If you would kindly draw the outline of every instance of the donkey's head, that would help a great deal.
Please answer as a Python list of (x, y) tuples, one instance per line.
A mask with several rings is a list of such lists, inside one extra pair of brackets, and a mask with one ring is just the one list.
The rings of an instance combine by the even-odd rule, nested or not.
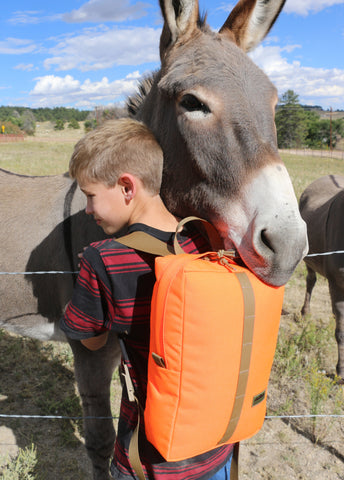
[(274, 118), (274, 110), (277, 99), (276, 89), (267, 77), (246, 55), (269, 31), (284, 4), (284, 0), (241, 0), (232, 12), (219, 32), (214, 34), (199, 16), (197, 0), (160, 0), (164, 23), (160, 44), (161, 70), (156, 74), (150, 90), (136, 114), (154, 131), (164, 150), (165, 162), (162, 195), (168, 207), (177, 215), (197, 214), (210, 220), (219, 230), (226, 248), (235, 247), (248, 267), (269, 284), (280, 285), (286, 282), (297, 264), (306, 252), (307, 243), (305, 226), (299, 214), (297, 203), (288, 174), (278, 154)]

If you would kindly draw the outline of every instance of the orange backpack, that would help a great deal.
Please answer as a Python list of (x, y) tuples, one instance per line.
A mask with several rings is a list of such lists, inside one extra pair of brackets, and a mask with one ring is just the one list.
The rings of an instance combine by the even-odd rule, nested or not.
[[(225, 444), (238, 442), (254, 435), (263, 426), (266, 410), (267, 388), (276, 345), (283, 299), (284, 287), (276, 288), (266, 285), (245, 267), (237, 265), (228, 253), (219, 251), (193, 255), (184, 253), (157, 257), (155, 264), (156, 281), (151, 304), (151, 328), (147, 396), (144, 417), (146, 436), (167, 461), (177, 461), (200, 454)], [(156, 246), (142, 245), (142, 236), (139, 245), (134, 241), (137, 250), (159, 253)], [(128, 238), (136, 234), (147, 235), (142, 232), (135, 232), (117, 241), (130, 246), (134, 244)], [(181, 251), (175, 240), (175, 249)], [(186, 223), (186, 218), (180, 225)], [(155, 243), (160, 241), (151, 239)]]

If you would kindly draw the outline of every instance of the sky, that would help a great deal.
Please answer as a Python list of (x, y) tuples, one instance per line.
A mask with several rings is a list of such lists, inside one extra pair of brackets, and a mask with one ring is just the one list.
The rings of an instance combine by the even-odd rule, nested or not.
[[(39, 0), (13, 0), (2, 3), (0, 13), (0, 105), (11, 106), (24, 106), (33, 108), (62, 106), (83, 109), (92, 109), (96, 106), (123, 103), (129, 94), (134, 91), (140, 78), (148, 72), (159, 67), (159, 41), (162, 23), (158, 0), (61, 0), (54, 2)], [(287, 0), (284, 9), (268, 36), (250, 55), (254, 62), (262, 68), (276, 86), (280, 95), (290, 89), (297, 93), (302, 104), (319, 105), (326, 109), (344, 109), (344, 0)], [(222, 0), (200, 0), (200, 11), (208, 13), (208, 22), (212, 29), (217, 30), (221, 27), (235, 3)]]

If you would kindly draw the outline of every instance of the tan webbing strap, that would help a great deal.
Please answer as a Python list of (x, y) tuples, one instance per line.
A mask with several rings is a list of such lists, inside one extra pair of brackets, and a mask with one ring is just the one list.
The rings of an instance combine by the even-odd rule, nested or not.
[[(135, 231), (116, 240), (117, 242), (140, 251), (153, 254), (155, 255), (164, 256), (172, 254), (180, 254), (185, 253), (179, 244), (177, 234), (181, 232), (185, 224), (192, 221), (201, 221), (213, 251), (217, 251), (222, 249), (222, 240), (214, 226), (206, 220), (195, 216), (191, 216), (185, 218), (178, 223), (174, 237), (174, 245), (171, 246), (151, 235), (142, 231)], [(233, 257), (235, 252), (231, 250), (223, 253)]]
[(254, 327), (255, 315), (255, 302), (254, 293), (249, 279), (245, 272), (241, 272), (235, 274), (240, 284), (242, 290), (244, 303), (244, 319), (242, 343), (242, 348), (240, 366), (238, 384), (232, 413), (225, 433), (219, 442), (219, 444), (225, 443), (231, 436), (235, 430), (240, 417), (244, 399), (248, 378), (251, 356)]
[(139, 480), (146, 480), (146, 478), (142, 465), (140, 458), (139, 451), (139, 436), (140, 418), (141, 408), (137, 398), (135, 396), (136, 405), (137, 403), (138, 417), (137, 424), (131, 438), (129, 446), (129, 451), (128, 451), (130, 463), (132, 468), (137, 476), (138, 476)]
[(137, 397), (136, 398), (134, 386), (131, 378), (128, 366), (129, 360), (123, 337), (119, 335), (118, 337), (119, 343), (121, 349), (123, 361), (123, 370), (122, 375), (123, 375), (129, 401), (131, 402), (135, 402), (136, 404), (138, 414), (137, 423), (130, 440), (128, 453), (129, 457), (130, 464), (132, 468), (140, 480), (146, 480), (146, 478), (142, 466), (139, 453), (139, 432), (141, 411), (141, 407)]
[(230, 476), (230, 480), (238, 480), (239, 476), (239, 443), (235, 443), (233, 449), (233, 455), (231, 465)]
[[(174, 254), (173, 246), (169, 246), (164, 242), (142, 231), (135, 231), (116, 240), (117, 242), (121, 244), (137, 250), (156, 255), (164, 256)], [(134, 430), (130, 441), (128, 454), (130, 463), (133, 470), (139, 479), (140, 480), (146, 480), (146, 478), (140, 458), (139, 449), (139, 435), (141, 408), (138, 399), (134, 395), (132, 383), (128, 369), (125, 369), (124, 377), (128, 395), (129, 401), (135, 401), (137, 406), (138, 416), (137, 424)], [(120, 343), (123, 357), (127, 357), (127, 355), (124, 343), (122, 339), (120, 339)], [(126, 366), (124, 363), (124, 369)]]
[[(174, 239), (174, 247), (168, 245), (164, 242), (142, 231), (135, 231), (116, 240), (117, 242), (134, 249), (156, 255), (164, 256), (176, 253), (185, 253), (180, 246), (178, 242), (177, 235), (186, 223), (192, 221), (201, 221), (204, 225), (210, 242), (214, 250), (218, 250), (222, 245), (221, 239), (213, 226), (206, 220), (196, 217), (187, 217), (180, 222), (177, 227)], [(139, 453), (139, 433), (141, 406), (135, 396), (138, 412), (138, 422), (131, 438), (128, 452), (130, 463), (139, 480), (146, 480), (142, 466)], [(128, 392), (128, 396), (132, 395), (130, 382), (126, 379), (126, 384)], [(237, 476), (232, 478), (232, 472), (231, 475), (231, 480), (237, 480)], [(125, 355), (126, 355), (124, 344), (123, 344)], [(129, 376), (129, 372), (124, 372)], [(123, 354), (123, 349), (121, 344), (122, 352)], [(234, 459), (234, 451), (233, 453), (233, 461)]]
[(149, 234), (142, 231), (135, 231), (131, 233), (120, 238), (116, 239), (117, 242), (134, 249), (148, 253), (151, 253), (155, 255), (165, 256), (167, 255), (174, 254), (174, 250), (173, 247), (168, 245), (164, 242)]

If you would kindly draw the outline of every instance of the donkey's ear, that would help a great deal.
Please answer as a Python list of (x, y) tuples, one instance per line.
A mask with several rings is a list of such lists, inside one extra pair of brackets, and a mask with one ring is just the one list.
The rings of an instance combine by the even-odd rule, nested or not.
[(223, 26), (220, 30), (220, 34), (229, 35), (232, 40), (233, 35), (238, 46), (242, 48), (246, 52), (251, 50), (263, 40), (270, 30), (284, 5), (286, 0), (240, 0), (231, 13)]
[(167, 48), (175, 43), (182, 37), (190, 35), (197, 26), (199, 13), (198, 0), (159, 0), (160, 6), (164, 20), (164, 25), (160, 40), (160, 55), (163, 56)]

